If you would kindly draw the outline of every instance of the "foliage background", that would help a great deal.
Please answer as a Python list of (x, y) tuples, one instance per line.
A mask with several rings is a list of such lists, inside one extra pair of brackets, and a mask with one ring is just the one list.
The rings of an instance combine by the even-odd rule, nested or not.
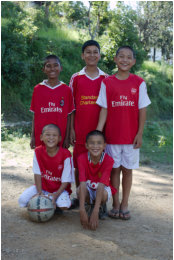
[[(33, 2), (1, 1), (1, 36), (2, 40), (1, 47), (2, 72), (1, 83), (1, 106), (3, 117), (3, 122), (10, 121), (15, 122), (23, 120), (30, 121), (32, 116), (29, 110), (33, 87), (44, 79), (42, 71), (42, 62), (45, 56), (52, 53), (59, 56), (64, 70), (60, 73), (60, 79), (68, 85), (71, 75), (80, 70), (84, 65), (81, 59), (81, 47), (84, 41), (92, 38), (98, 41), (101, 46), (101, 54), (102, 58), (99, 64), (100, 68), (110, 74), (115, 73), (116, 69), (113, 61), (113, 57), (117, 48), (122, 45), (130, 45), (135, 49), (137, 61), (136, 65), (132, 71), (145, 79), (152, 104), (148, 108), (147, 115), (148, 121), (145, 127), (143, 148), (144, 154), (143, 162), (148, 162), (148, 155), (150, 150), (154, 160), (162, 160), (156, 155), (156, 151), (161, 152), (162, 156), (165, 154), (163, 161), (171, 162), (172, 146), (172, 137), (173, 95), (172, 84), (173, 80), (172, 67), (169, 62), (172, 58), (173, 1), (148, 1), (138, 2), (136, 11), (129, 6), (126, 6), (123, 1), (118, 2), (114, 10), (109, 9), (109, 2), (105, 1), (93, 1), (89, 2), (89, 8), (85, 6), (81, 1), (76, 2), (68, 1)], [(6, 140), (11, 135), (10, 130), (6, 129), (2, 123), (2, 140)], [(155, 62), (155, 55), (157, 47), (161, 49), (163, 59), (159, 62)], [(153, 47), (154, 55), (153, 62), (148, 61), (148, 55), (150, 47)], [(18, 128), (13, 131), (20, 136), (27, 130)]]

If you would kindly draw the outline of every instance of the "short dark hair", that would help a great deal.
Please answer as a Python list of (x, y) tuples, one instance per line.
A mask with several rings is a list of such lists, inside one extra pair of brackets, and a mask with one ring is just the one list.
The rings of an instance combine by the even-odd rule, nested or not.
[(42, 135), (44, 133), (47, 128), (54, 128), (58, 130), (60, 137), (61, 135), (61, 131), (59, 127), (55, 124), (48, 124), (44, 126), (42, 130)]
[(48, 55), (48, 56), (44, 58), (43, 64), (44, 68), (49, 59), (56, 59), (60, 65), (61, 65), (61, 64), (60, 60), (58, 56), (54, 55), (50, 54), (52, 55)]
[(104, 132), (102, 132), (98, 130), (95, 130), (91, 131), (87, 134), (86, 139), (86, 144), (90, 136), (101, 136), (103, 138), (104, 142), (106, 142), (105, 137), (103, 133)]
[(97, 47), (99, 50), (100, 53), (100, 46), (98, 42), (94, 40), (89, 40), (85, 42), (82, 47), (82, 53), (84, 53), (85, 48), (89, 46), (93, 46), (93, 45)]
[(116, 56), (118, 56), (118, 55), (120, 51), (120, 50), (124, 49), (128, 49), (132, 51), (134, 60), (136, 57), (136, 55), (134, 49), (131, 47), (126, 45), (124, 46), (119, 47), (117, 51), (116, 52)]

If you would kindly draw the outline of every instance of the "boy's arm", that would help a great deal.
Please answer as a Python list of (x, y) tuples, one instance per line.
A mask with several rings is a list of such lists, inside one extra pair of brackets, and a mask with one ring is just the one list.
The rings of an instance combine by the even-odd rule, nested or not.
[(74, 144), (76, 140), (75, 132), (74, 127), (74, 122), (75, 112), (74, 110), (71, 114), (70, 130), (70, 144), (73, 145), (74, 145)]
[(98, 124), (96, 129), (100, 131), (104, 131), (103, 130), (107, 117), (107, 108), (102, 107), (99, 115), (99, 119)]
[(103, 183), (99, 183), (96, 193), (96, 197), (95, 204), (93, 211), (90, 218), (89, 225), (92, 230), (96, 230), (96, 229), (98, 226), (98, 218), (99, 210), (101, 203), (104, 190), (104, 185)]
[(141, 109), (139, 109), (139, 125), (138, 132), (134, 139), (133, 146), (134, 144), (134, 149), (140, 148), (142, 144), (142, 138), (144, 127), (144, 126), (146, 119), (146, 107), (145, 107)]
[(85, 208), (85, 202), (87, 194), (86, 182), (80, 182), (79, 190), (79, 194), (80, 208), (80, 220), (81, 224), (85, 229), (88, 228), (88, 218)]
[(65, 138), (63, 143), (63, 147), (68, 149), (69, 147), (69, 142), (70, 128), (71, 115), (69, 114), (68, 113), (67, 122), (66, 131)]
[(31, 149), (34, 149), (35, 147), (35, 139), (34, 126), (34, 116), (33, 114), (32, 125), (32, 129), (31, 136), (30, 145)]
[(43, 194), (42, 191), (41, 177), (42, 176), (38, 174), (34, 174), (34, 179), (37, 191), (39, 195), (42, 195)]

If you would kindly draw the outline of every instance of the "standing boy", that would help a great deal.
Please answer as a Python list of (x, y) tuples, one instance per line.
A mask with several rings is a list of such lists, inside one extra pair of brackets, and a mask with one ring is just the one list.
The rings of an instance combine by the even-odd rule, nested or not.
[[(111, 176), (112, 185), (119, 191), (113, 197), (113, 209), (109, 212), (109, 216), (115, 218), (120, 218), (127, 221), (130, 217), (130, 213), (128, 209), (128, 203), (132, 182), (132, 169), (135, 169), (139, 167), (139, 148), (141, 148), (144, 125), (146, 118), (146, 107), (151, 103), (147, 94), (146, 84), (143, 79), (129, 72), (136, 61), (134, 52), (132, 48), (128, 46), (122, 46), (117, 51), (114, 60), (118, 68), (118, 70), (116, 74), (109, 77), (103, 81), (98, 99), (97, 104), (102, 107), (97, 128), (98, 130), (102, 131), (105, 125), (105, 133), (107, 145), (106, 151), (114, 160), (114, 164)], [(120, 174), (122, 171), (122, 199), (120, 204), (119, 197)]]
[(71, 116), (71, 120), (70, 141), (73, 146), (74, 144), (73, 158), (75, 170), (76, 186), (77, 188), (79, 184), (77, 165), (77, 157), (82, 153), (87, 151), (85, 146), (85, 142), (87, 133), (95, 129), (97, 125), (100, 109), (96, 102), (99, 93), (101, 82), (107, 75), (97, 67), (97, 65), (100, 59), (100, 48), (99, 43), (93, 40), (89, 40), (84, 43), (82, 47), (82, 58), (86, 65), (81, 71), (74, 74), (73, 75), (70, 81), (70, 87), (72, 91), (74, 100), (75, 108), (75, 112)]
[(63, 148), (58, 145), (61, 141), (61, 134), (58, 125), (50, 124), (43, 127), (42, 133), (40, 138), (44, 145), (38, 146), (35, 150), (33, 161), (33, 170), (34, 174), (35, 184), (27, 189), (23, 192), (19, 199), (19, 203), (20, 207), (26, 207), (30, 199), (36, 194), (41, 195), (47, 195), (52, 197), (53, 203), (56, 207), (56, 205), (62, 209), (68, 209), (71, 205), (70, 195), (71, 193), (71, 187), (70, 183), (74, 181), (74, 171), (73, 167), (71, 154), (68, 150)]
[(55, 124), (60, 127), (61, 132), (62, 136), (62, 140), (60, 146), (62, 143), (65, 148), (69, 148), (69, 136), (70, 118), (70, 114), (73, 112), (74, 108), (71, 90), (68, 86), (59, 80), (59, 75), (62, 69), (59, 58), (54, 55), (50, 55), (45, 58), (43, 72), (47, 75), (48, 79), (37, 85), (34, 88), (31, 104), (30, 111), (34, 112), (34, 115), (32, 125), (32, 130), (30, 146), (33, 149), (41, 144), (40, 136), (42, 131), (43, 127), (48, 124)]
[[(114, 195), (116, 191), (110, 184), (110, 176), (114, 161), (109, 155), (105, 154), (104, 150), (106, 145), (105, 140), (103, 133), (97, 130), (89, 132), (86, 138), (86, 143), (85, 145), (88, 152), (80, 155), (77, 160), (78, 164), (80, 185), (77, 191), (80, 201), (80, 219), (81, 223), (84, 228), (89, 228), (95, 230), (98, 226), (98, 218), (103, 219), (105, 213), (104, 208), (105, 203), (110, 199), (112, 192)], [(89, 219), (85, 208), (85, 202), (90, 204)]]

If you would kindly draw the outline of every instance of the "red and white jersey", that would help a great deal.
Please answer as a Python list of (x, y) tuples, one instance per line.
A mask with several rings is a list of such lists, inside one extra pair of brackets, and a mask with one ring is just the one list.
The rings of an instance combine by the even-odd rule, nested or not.
[[(40, 174), (41, 172), (42, 189), (51, 193), (54, 192), (58, 191), (60, 187), (62, 182), (74, 182), (73, 167), (71, 153), (66, 149), (59, 147), (59, 149), (57, 153), (54, 157), (51, 157), (47, 154), (46, 147), (41, 145), (41, 146), (36, 147), (35, 152), (36, 158), (39, 168), (40, 169), (35, 171), (37, 168), (36, 164), (34, 167), (34, 161), (33, 164), (33, 170), (35, 174)], [(70, 195), (71, 193), (71, 186), (70, 183), (66, 189)], [(62, 177), (63, 173), (65, 169), (64, 169), (66, 166), (66, 174), (62, 180)], [(68, 163), (69, 165), (66, 164)]]
[(143, 93), (145, 93), (144, 98), (144, 102), (141, 94), (141, 101), (139, 97), (140, 86), (144, 86), (144, 80), (140, 77), (134, 74), (130, 74), (127, 80), (121, 80), (117, 79), (115, 75), (110, 76), (102, 82), (105, 86), (106, 92), (105, 98), (106, 98), (106, 105), (103, 106), (101, 101), (102, 91), (97, 102), (100, 106), (107, 107), (108, 111), (106, 123), (105, 128), (105, 132), (106, 140), (108, 144), (132, 144), (137, 133), (139, 125), (139, 109), (145, 107), (150, 104), (150, 101), (147, 94), (146, 85), (144, 88)]
[(62, 82), (58, 85), (54, 87), (50, 87), (50, 86), (46, 84), (46, 80), (34, 87), (31, 104), (30, 111), (34, 112), (34, 117), (35, 139), (35, 145), (36, 147), (41, 144), (40, 137), (43, 127), (48, 124), (55, 124), (60, 127), (62, 137), (62, 141), (60, 144), (61, 146), (63, 142), (65, 137), (67, 121), (68, 114), (72, 113), (74, 109), (73, 99), (71, 89), (67, 85)]
[(102, 80), (106, 78), (108, 75), (99, 69), (98, 68), (99, 74), (96, 78), (90, 78), (85, 72), (85, 68), (84, 68), (79, 72), (72, 75), (70, 82), (70, 87), (72, 91), (74, 100), (75, 108), (76, 109), (75, 114), (75, 119), (74, 124), (76, 136), (76, 143), (79, 144), (84, 144), (86, 139), (86, 135), (91, 131), (96, 129), (98, 121), (100, 109), (100, 107), (96, 105), (96, 101), (98, 97), (99, 92)]
[(110, 156), (103, 152), (99, 163), (96, 164), (96, 165), (91, 162), (90, 158), (89, 153), (84, 153), (79, 156), (77, 160), (78, 164), (79, 176), (79, 181), (82, 182), (86, 182), (89, 187), (95, 190), (97, 189), (98, 185), (98, 183), (102, 183), (107, 186), (110, 186), (111, 188), (112, 194), (114, 194), (116, 193), (116, 189), (113, 187), (112, 186), (110, 182), (111, 171), (114, 163), (114, 161)]

